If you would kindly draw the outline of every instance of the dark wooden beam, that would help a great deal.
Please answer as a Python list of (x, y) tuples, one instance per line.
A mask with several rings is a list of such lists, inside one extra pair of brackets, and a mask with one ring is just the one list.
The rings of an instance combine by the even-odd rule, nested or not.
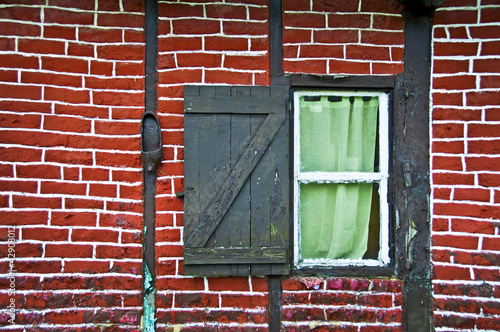
[(393, 121), (394, 143), (397, 147), (393, 150), (392, 165), (397, 181), (394, 200), (394, 214), (397, 221), (396, 237), (398, 276), (404, 280), (403, 295), (403, 329), (408, 332), (419, 331), (432, 331), (432, 309), (431, 286), (429, 201), (430, 197), (429, 140), (429, 126), (430, 114), (429, 109), (432, 15), (427, 12), (423, 15), (417, 14), (410, 10), (405, 11), (405, 55), (404, 74), (398, 75), (394, 96), (394, 108)]

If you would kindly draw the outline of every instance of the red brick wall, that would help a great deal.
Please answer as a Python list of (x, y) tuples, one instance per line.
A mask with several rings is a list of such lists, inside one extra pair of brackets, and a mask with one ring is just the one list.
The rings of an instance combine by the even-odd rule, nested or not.
[(435, 326), (445, 330), (457, 329), (499, 330), (500, 325), (500, 273), (500, 241), (498, 223), (500, 216), (500, 121), (500, 3), (496, 1), (469, 1), (449, 0), (435, 13), (434, 24), (432, 99), (433, 104), (432, 122), (433, 238), (434, 291), (435, 301)]
[[(144, 82), (143, 75), (144, 39), (143, 26), (144, 18), (142, 1), (98, 1), (90, 0), (68, 1), (49, 0), (45, 1), (1, 1), (0, 10), (0, 196), (1, 285), (0, 302), (3, 309), (9, 301), (8, 263), (5, 259), (7, 250), (8, 226), (14, 224), (16, 235), (15, 255), (17, 323), (33, 330), (30, 326), (60, 330), (108, 323), (127, 331), (138, 326), (142, 309), (141, 289), (142, 253), (141, 239), (142, 221), (142, 181), (139, 148), (139, 120), (144, 108)], [(9, 326), (8, 317), (4, 310), (0, 317), (1, 324)]]

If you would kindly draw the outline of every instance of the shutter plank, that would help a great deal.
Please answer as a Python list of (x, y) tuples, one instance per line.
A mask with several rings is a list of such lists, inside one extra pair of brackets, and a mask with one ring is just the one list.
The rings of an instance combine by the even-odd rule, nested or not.
[(255, 166), (264, 153), (271, 141), (285, 119), (285, 114), (269, 114), (263, 124), (237, 164), (198, 223), (194, 231), (186, 242), (186, 246), (191, 247), (203, 247), (219, 223)]
[(185, 257), (189, 260), (190, 264), (234, 264), (261, 263), (264, 261), (267, 263), (281, 263), (288, 259), (287, 254), (287, 248), (279, 247), (263, 247), (261, 248), (190, 248), (185, 250)]

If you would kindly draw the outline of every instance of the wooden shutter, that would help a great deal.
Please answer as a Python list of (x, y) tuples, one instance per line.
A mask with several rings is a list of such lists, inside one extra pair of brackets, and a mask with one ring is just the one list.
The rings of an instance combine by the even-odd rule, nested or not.
[(184, 91), (185, 125), (184, 234), (184, 274), (189, 275), (279, 275), (288, 273), (289, 231), (289, 155), (288, 88), (283, 87), (246, 86), (185, 86)]

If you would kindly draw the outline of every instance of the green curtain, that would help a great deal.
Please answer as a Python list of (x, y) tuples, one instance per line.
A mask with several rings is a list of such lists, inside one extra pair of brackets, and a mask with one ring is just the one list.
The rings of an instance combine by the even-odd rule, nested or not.
[[(378, 98), (320, 96), (322, 97), (300, 97), (300, 172), (322, 171), (327, 172), (374, 172), (376, 148), (378, 104)], [(301, 258), (306, 259), (361, 259), (366, 251), (367, 247), (373, 183), (302, 183), (300, 189)]]

